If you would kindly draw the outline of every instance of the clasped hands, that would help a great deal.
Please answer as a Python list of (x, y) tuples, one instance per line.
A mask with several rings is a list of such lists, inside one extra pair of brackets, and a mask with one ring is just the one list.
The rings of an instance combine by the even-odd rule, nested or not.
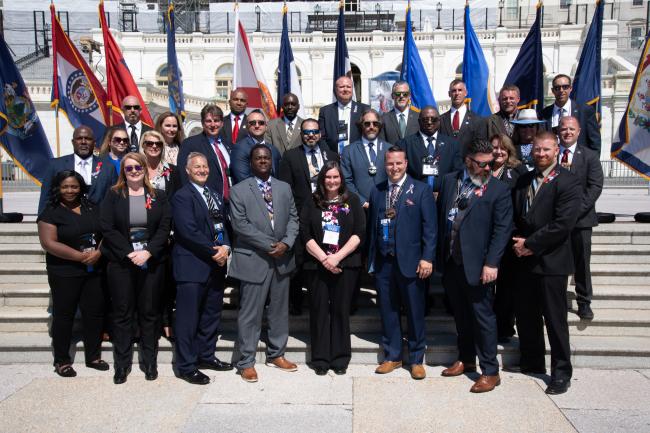
[(526, 240), (526, 238), (518, 237), (513, 237), (512, 239), (514, 243), (513, 246), (513, 250), (518, 257), (521, 257), (530, 256), (534, 254), (532, 250), (528, 249), (524, 244)]
[(326, 255), (321, 261), (321, 263), (326, 269), (334, 274), (338, 274), (342, 272), (342, 269), (338, 266), (341, 260), (336, 252), (335, 254)]
[(220, 245), (222, 246), (213, 246), (213, 250), (217, 251), (215, 252), (217, 253), (212, 256), (212, 260), (216, 262), (219, 266), (224, 266), (227, 261), (229, 254), (230, 249), (226, 246)]
[(279, 258), (289, 249), (288, 245), (282, 242), (275, 242), (271, 244), (271, 248), (273, 248), (267, 253), (274, 258)]
[(133, 264), (140, 267), (144, 265), (147, 261), (148, 259), (152, 257), (151, 253), (149, 251), (145, 250), (142, 250), (138, 251), (134, 251), (128, 254), (127, 257), (131, 260)]
[(85, 265), (90, 266), (91, 266), (95, 265), (101, 256), (101, 253), (99, 249), (89, 249), (81, 252), (81, 258), (80, 262)]

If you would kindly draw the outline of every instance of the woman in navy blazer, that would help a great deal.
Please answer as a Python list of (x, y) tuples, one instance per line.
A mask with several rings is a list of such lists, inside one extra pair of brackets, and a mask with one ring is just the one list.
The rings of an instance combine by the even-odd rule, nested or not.
[(343, 174), (338, 163), (330, 160), (325, 163), (318, 176), (316, 190), (313, 195), (313, 200), (307, 200), (302, 210), (300, 218), (300, 231), (302, 240), (309, 254), (303, 267), (311, 275), (309, 289), (311, 350), (311, 363), (317, 375), (324, 375), (330, 367), (336, 374), (345, 374), (351, 355), (351, 347), (349, 317), (352, 296), (362, 262), (360, 249), (365, 233), (365, 214), (356, 194), (349, 193), (343, 180)]
[(108, 192), (101, 206), (100, 221), (103, 234), (102, 254), (108, 258), (107, 277), (113, 308), (113, 340), (115, 369), (114, 384), (124, 383), (131, 369), (132, 360), (133, 320), (136, 310), (140, 332), (140, 346), (143, 355), (146, 380), (155, 380), (158, 374), (156, 360), (160, 310), (163, 286), (164, 264), (168, 254), (168, 237), (170, 232), (171, 212), (167, 197), (163, 191), (154, 189), (148, 179), (145, 156), (137, 153), (129, 153), (123, 158), (117, 183)]

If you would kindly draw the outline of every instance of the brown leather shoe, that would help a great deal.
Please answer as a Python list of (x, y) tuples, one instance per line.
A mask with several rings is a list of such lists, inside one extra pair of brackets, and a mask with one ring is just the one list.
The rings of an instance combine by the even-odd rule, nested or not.
[(402, 362), (400, 361), (385, 361), (377, 367), (375, 371), (376, 374), (386, 374), (391, 372), (398, 368), (402, 368)]
[(476, 393), (482, 393), (492, 391), (495, 387), (500, 385), (500, 377), (498, 374), (494, 376), (489, 376), (481, 375), (471, 388), (469, 392)]
[(426, 372), (424, 366), (421, 364), (413, 364), (411, 367), (411, 377), (416, 380), (421, 380), (425, 378), (426, 376)]
[(476, 372), (476, 364), (465, 364), (461, 361), (456, 361), (451, 367), (444, 369), (440, 374), (445, 377), (450, 377), (462, 375), (463, 373)]
[(265, 365), (275, 367), (288, 372), (293, 372), (297, 370), (297, 365), (287, 360), (282, 356), (275, 358), (266, 360)]
[(241, 378), (245, 381), (250, 383), (257, 382), (258, 378), (257, 373), (254, 367), (248, 367), (250, 368), (245, 368), (240, 371)]

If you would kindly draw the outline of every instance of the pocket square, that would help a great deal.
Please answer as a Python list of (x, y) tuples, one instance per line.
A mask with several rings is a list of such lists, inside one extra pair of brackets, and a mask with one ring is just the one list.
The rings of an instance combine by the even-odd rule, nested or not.
[(408, 206), (412, 206), (416, 204), (412, 201), (413, 200), (407, 198), (405, 201), (405, 204)]

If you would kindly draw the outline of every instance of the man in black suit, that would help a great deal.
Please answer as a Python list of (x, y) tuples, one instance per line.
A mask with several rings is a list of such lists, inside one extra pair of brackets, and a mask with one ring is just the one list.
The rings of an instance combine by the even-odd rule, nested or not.
[(247, 106), (247, 95), (244, 90), (239, 88), (233, 90), (230, 95), (229, 104), (231, 111), (224, 119), (221, 134), (223, 141), (232, 145), (248, 136), (247, 125), (247, 116), (245, 113)]
[(391, 96), (394, 102), (394, 108), (390, 111), (382, 115), (383, 128), (380, 132), (380, 138), (385, 141), (391, 144), (396, 144), (402, 139), (418, 132), (419, 127), (417, 121), (418, 117), (418, 113), (411, 105), (411, 96), (409, 84), (405, 81), (398, 80), (393, 84)]
[(552, 81), (552, 91), (555, 97), (555, 103), (544, 108), (542, 112), (542, 117), (547, 123), (548, 129), (558, 133), (557, 129), (560, 118), (570, 115), (577, 118), (584, 132), (578, 139), (578, 144), (594, 150), (600, 157), (601, 143), (600, 128), (596, 111), (593, 106), (579, 104), (574, 100), (570, 99), (572, 88), (571, 78), (567, 75), (563, 74), (557, 74)]
[[(212, 191), (217, 192), (228, 202), (230, 186), (229, 174), (230, 158), (230, 142), (224, 140), (220, 133), (224, 124), (222, 109), (215, 105), (207, 104), (201, 111), (201, 121), (203, 132), (185, 139), (181, 146), (177, 161), (177, 167), (185, 167), (187, 163), (187, 157), (192, 152), (197, 152), (206, 156), (211, 174), (207, 180), (208, 186)], [(182, 185), (187, 184), (189, 180), (187, 172), (182, 169), (179, 171)]]
[[(312, 118), (303, 120), (296, 132), (300, 131), (302, 145), (291, 149), (285, 152), (280, 163), (279, 179), (290, 184), (298, 216), (301, 212), (303, 207), (311, 199), (316, 187), (317, 176), (326, 161), (339, 159), (339, 155), (331, 151), (324, 142), (320, 140), (321, 135), (318, 126), (318, 121)], [(304, 245), (300, 242), (295, 242), (294, 249), (297, 271), (292, 278), (290, 288), (289, 311), (290, 315), (300, 315), (302, 311), (302, 291), (303, 281), (308, 281), (302, 278), (302, 265), (305, 259)]]
[(234, 146), (231, 156), (231, 163), (230, 167), (233, 184), (237, 184), (251, 176), (250, 153), (253, 147), (258, 144), (262, 144), (268, 147), (272, 155), (272, 175), (277, 175), (279, 171), (279, 167), (281, 158), (281, 154), (275, 145), (266, 139), (267, 123), (266, 117), (260, 109), (254, 109), (247, 116), (247, 125), (248, 135)]
[(440, 123), (440, 117), (437, 109), (431, 106), (424, 106), (421, 111), (418, 119), (419, 127), (418, 132), (403, 139), (397, 145), (406, 151), (408, 163), (407, 171), (410, 176), (418, 180), (428, 183), (436, 193), (439, 189), (438, 179), (450, 172), (462, 169), (462, 161), (460, 153), (460, 146), (457, 140), (444, 134), (439, 131)]
[(592, 227), (599, 225), (595, 209), (595, 204), (601, 193), (603, 188), (604, 177), (599, 158), (596, 152), (580, 144), (578, 139), (582, 132), (577, 118), (572, 116), (561, 117), (558, 127), (560, 142), (560, 149), (559, 160), (560, 164), (578, 177), (582, 188), (582, 200), (578, 217), (575, 227), (571, 233), (571, 243), (575, 268), (574, 275), (578, 308), (577, 314), (581, 319), (592, 320), (594, 316), (590, 306), (593, 294), (590, 269), (591, 245)]
[(173, 215), (175, 223), (175, 240), (172, 254), (174, 275), (177, 285), (175, 334), (176, 366), (180, 377), (190, 383), (202, 385), (209, 383), (209, 378), (198, 369), (209, 369), (219, 371), (232, 370), (232, 365), (216, 358), (215, 352), (223, 303), (224, 285), (226, 270), (226, 264), (230, 251), (230, 242), (226, 225), (228, 213), (227, 207), (218, 191), (212, 191), (207, 185), (209, 174), (209, 165), (206, 157), (199, 153), (193, 152), (188, 155), (185, 170), (190, 181), (175, 194), (172, 201)]
[(501, 89), (499, 93), (498, 100), (500, 110), (487, 118), (487, 137), (489, 138), (497, 134), (505, 134), (512, 138), (514, 130), (514, 125), (510, 122), (516, 118), (518, 110), (518, 105), (520, 101), (520, 90), (516, 85), (506, 84)]
[(128, 151), (131, 152), (139, 152), (139, 143), (142, 133), (153, 129), (151, 126), (141, 123), (141, 116), (142, 108), (139, 99), (135, 96), (129, 95), (124, 98), (122, 102), (121, 107), (125, 122), (125, 128), (129, 134), (130, 140)]
[(361, 136), (357, 128), (355, 127), (362, 113), (371, 107), (364, 104), (352, 101), (353, 91), (353, 84), (352, 79), (346, 76), (342, 76), (337, 79), (335, 85), (335, 94), (337, 101), (331, 104), (324, 106), (320, 109), (318, 121), (322, 137), (332, 151), (341, 154), (344, 147), (356, 141), (360, 140)]
[(438, 226), (437, 270), (443, 274), (442, 283), (452, 304), (458, 337), (457, 342), (459, 354), (458, 361), (442, 372), (443, 376), (456, 376), (476, 370), (475, 358), (478, 354), (482, 374), (469, 391), (477, 393), (490, 391), (500, 384), (499, 369), (497, 357), (497, 327), (496, 316), (492, 307), (494, 300), (493, 285), (497, 278), (500, 261), (510, 237), (512, 228), (512, 205), (510, 189), (507, 185), (491, 175), (491, 164), (494, 159), (492, 144), (486, 140), (475, 140), (464, 151), (465, 169), (445, 175), (442, 179), (440, 193), (437, 200), (439, 221), (447, 222)]
[(73, 170), (80, 174), (89, 188), (87, 197), (93, 204), (99, 204), (103, 199), (107, 190), (117, 182), (117, 173), (113, 165), (104, 157), (93, 156), (93, 151), (95, 147), (95, 140), (92, 129), (83, 125), (76, 128), (73, 133), (72, 144), (74, 153), (50, 160), (47, 171), (43, 179), (38, 207), (38, 215), (44, 210), (48, 203), (52, 178), (59, 172), (65, 170)]
[(448, 93), (451, 101), (451, 109), (441, 115), (441, 122), (440, 131), (444, 134), (457, 139), (460, 143), (461, 149), (465, 149), (470, 143), (476, 140), (487, 140), (487, 130), (484, 118), (470, 110), (465, 103), (467, 96), (467, 91), (465, 82), (459, 79), (455, 79), (450, 84)]
[(545, 344), (543, 327), (545, 323), (551, 350), (551, 381), (546, 390), (546, 394), (559, 394), (567, 392), (572, 374), (571, 355), (567, 317), (567, 303), (566, 294), (569, 276), (574, 270), (570, 241), (570, 235), (575, 225), (580, 209), (582, 191), (577, 177), (557, 163), (559, 151), (556, 135), (551, 132), (542, 131), (535, 137), (533, 149), (535, 169), (520, 176), (513, 192), (513, 204), (515, 228), (513, 239), (513, 249), (517, 257), (517, 288), (515, 296), (515, 312), (520, 345), (520, 370), (524, 373), (545, 374)]

